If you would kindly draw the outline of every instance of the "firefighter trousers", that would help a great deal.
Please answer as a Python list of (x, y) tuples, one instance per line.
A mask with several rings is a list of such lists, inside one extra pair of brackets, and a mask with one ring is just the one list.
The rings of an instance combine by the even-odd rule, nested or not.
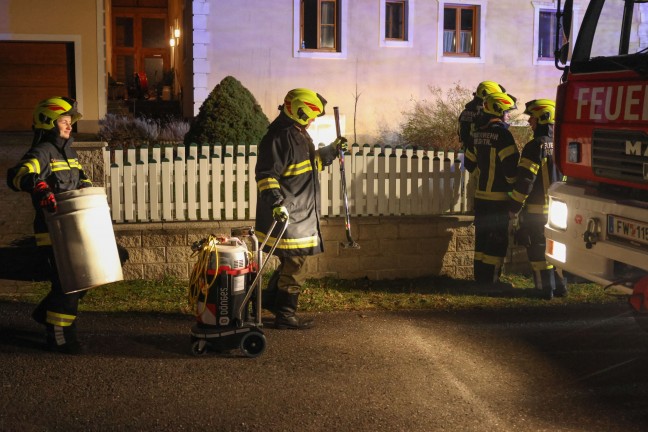
[(509, 225), (508, 208), (506, 201), (496, 201), (475, 199), (474, 210), (475, 240), (474, 263), (474, 278), (476, 282), (486, 284), (498, 282), (508, 247), (508, 229)]
[(520, 228), (525, 234), (526, 240), (525, 244), (528, 258), (532, 268), (535, 288), (541, 290), (546, 297), (550, 298), (554, 295), (561, 295), (565, 293), (566, 288), (563, 280), (557, 272), (554, 266), (547, 262), (545, 257), (546, 243), (544, 232), (547, 216), (542, 214), (532, 214), (524, 212), (520, 217)]
[(41, 265), (45, 266), (48, 273), (51, 284), (50, 291), (46, 296), (38, 305), (31, 316), (39, 323), (46, 325), (49, 333), (53, 333), (57, 335), (57, 344), (61, 345), (76, 339), (76, 326), (75, 322), (77, 315), (79, 301), (86, 291), (66, 294), (63, 290), (58, 271), (54, 257), (52, 246), (39, 246), (39, 252)]

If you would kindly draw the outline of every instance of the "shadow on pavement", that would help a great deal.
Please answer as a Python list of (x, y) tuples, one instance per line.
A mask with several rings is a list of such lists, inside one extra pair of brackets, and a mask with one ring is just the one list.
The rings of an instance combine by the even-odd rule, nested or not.
[(15, 241), (11, 245), (0, 247), (0, 261), (2, 264), (0, 267), (0, 279), (23, 281), (48, 281), (47, 267), (41, 264), (41, 257), (35, 244), (34, 237), (26, 237)]

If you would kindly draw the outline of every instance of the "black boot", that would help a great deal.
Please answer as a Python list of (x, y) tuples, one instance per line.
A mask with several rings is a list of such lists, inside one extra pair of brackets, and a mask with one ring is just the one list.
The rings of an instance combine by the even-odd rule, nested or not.
[(37, 322), (37, 323), (42, 325), (46, 325), (46, 308), (45, 301), (41, 301), (33, 311), (31, 315), (32, 319)]
[(276, 298), (276, 311), (275, 328), (280, 329), (284, 329), (305, 330), (313, 327), (313, 320), (300, 318), (295, 315), (298, 304), (299, 292), (291, 293), (284, 290), (278, 290)]
[(562, 278), (554, 269), (554, 275), (556, 286), (555, 290), (554, 291), (554, 296), (557, 297), (566, 297), (568, 293), (567, 288), (567, 282), (566, 278)]
[(76, 327), (74, 324), (70, 326), (66, 327), (57, 326), (49, 324), (46, 324), (46, 342), (49, 350), (55, 352), (74, 355), (83, 354), (83, 347), (79, 342), (76, 335)]

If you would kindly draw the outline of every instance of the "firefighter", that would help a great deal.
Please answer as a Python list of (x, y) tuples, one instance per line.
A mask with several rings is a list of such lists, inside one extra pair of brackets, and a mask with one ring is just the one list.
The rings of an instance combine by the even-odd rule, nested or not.
[[(316, 149), (307, 129), (314, 120), (325, 113), (326, 99), (310, 89), (298, 88), (289, 91), (285, 97), (283, 105), (279, 106), (280, 113), (270, 125), (259, 146), (259, 154), (255, 172), (259, 197), (256, 215), (256, 230), (261, 241), (269, 235), (266, 250), (275, 244), (282, 223), (288, 222), (289, 224), (274, 253), (279, 259), (279, 264), (263, 294), (262, 300), (264, 307), (275, 314), (275, 327), (281, 329), (306, 329), (312, 327), (313, 321), (296, 317), (299, 296), (306, 272), (305, 264), (308, 256), (323, 252), (324, 248), (320, 227), (320, 189), (318, 172), (333, 162), (341, 150), (346, 152), (347, 146), (346, 138), (341, 137), (328, 146)], [(274, 218), (279, 223), (273, 232), (268, 232)]]
[(459, 119), (458, 136), (464, 151), (468, 148), (472, 147), (472, 134), (474, 127), (474, 121), (481, 115), (483, 107), (483, 99), (489, 94), (497, 92), (505, 93), (507, 91), (500, 85), (493, 81), (482, 81), (478, 86), (475, 92), (473, 92), (473, 99), (465, 105), (465, 109), (460, 114)]
[(499, 280), (504, 259), (508, 248), (508, 231), (509, 225), (508, 206), (509, 194), (515, 181), (516, 170), (519, 154), (514, 138), (508, 129), (510, 112), (516, 108), (516, 99), (507, 93), (496, 92), (485, 96), (482, 116), (476, 120), (476, 128), (473, 133), (473, 147), (467, 149), (465, 155), (465, 166), (470, 173), (477, 171), (477, 182), (474, 199), (475, 249), (474, 254), (474, 279), (478, 284), (499, 288), (511, 288)]
[(550, 185), (560, 179), (553, 157), (553, 135), (555, 108), (555, 101), (547, 99), (535, 99), (526, 103), (524, 114), (529, 115), (529, 123), (533, 132), (533, 139), (524, 146), (517, 169), (517, 179), (512, 192), (509, 208), (509, 217), (514, 221), (519, 217), (517, 221), (518, 229), (515, 235), (516, 243), (521, 246), (525, 246), (533, 271), (535, 287), (541, 291), (544, 298), (549, 299), (565, 296), (567, 292), (564, 282), (553, 266), (545, 260), (545, 252), (546, 242), (544, 230), (548, 215), (548, 199), (547, 192)]
[(32, 145), (15, 167), (8, 169), (7, 178), (8, 186), (15, 191), (23, 191), (30, 194), (35, 212), (33, 227), (41, 261), (49, 275), (51, 287), (49, 292), (32, 313), (32, 319), (46, 327), (46, 342), (49, 350), (70, 354), (79, 354), (83, 350), (76, 336), (76, 320), (80, 293), (64, 294), (54, 258), (52, 246), (45, 217), (45, 212), (56, 213), (57, 207), (56, 194), (63, 192), (93, 186), (80, 164), (76, 152), (72, 147), (73, 140), (70, 136), (73, 125), (83, 116), (77, 110), (77, 104), (75, 100), (65, 97), (53, 97), (42, 101), (34, 109), (32, 127), (34, 134)]

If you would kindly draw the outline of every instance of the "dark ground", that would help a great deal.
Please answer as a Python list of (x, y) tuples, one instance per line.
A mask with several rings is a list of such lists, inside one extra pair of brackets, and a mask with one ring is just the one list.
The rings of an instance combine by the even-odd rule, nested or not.
[(554, 308), (498, 311), (325, 313), (316, 315), (317, 327), (309, 331), (279, 331), (266, 326), (267, 350), (256, 359), (244, 358), (239, 350), (195, 357), (190, 354), (191, 317), (182, 315), (98, 313), (82, 312), (79, 319), (80, 335), (87, 345), (87, 354), (75, 358), (43, 351), (41, 328), (29, 319), (31, 304), (0, 301), (0, 431), (138, 430), (303, 431), (640, 431), (648, 430), (648, 335), (636, 325), (625, 302), (600, 306), (558, 306)]

